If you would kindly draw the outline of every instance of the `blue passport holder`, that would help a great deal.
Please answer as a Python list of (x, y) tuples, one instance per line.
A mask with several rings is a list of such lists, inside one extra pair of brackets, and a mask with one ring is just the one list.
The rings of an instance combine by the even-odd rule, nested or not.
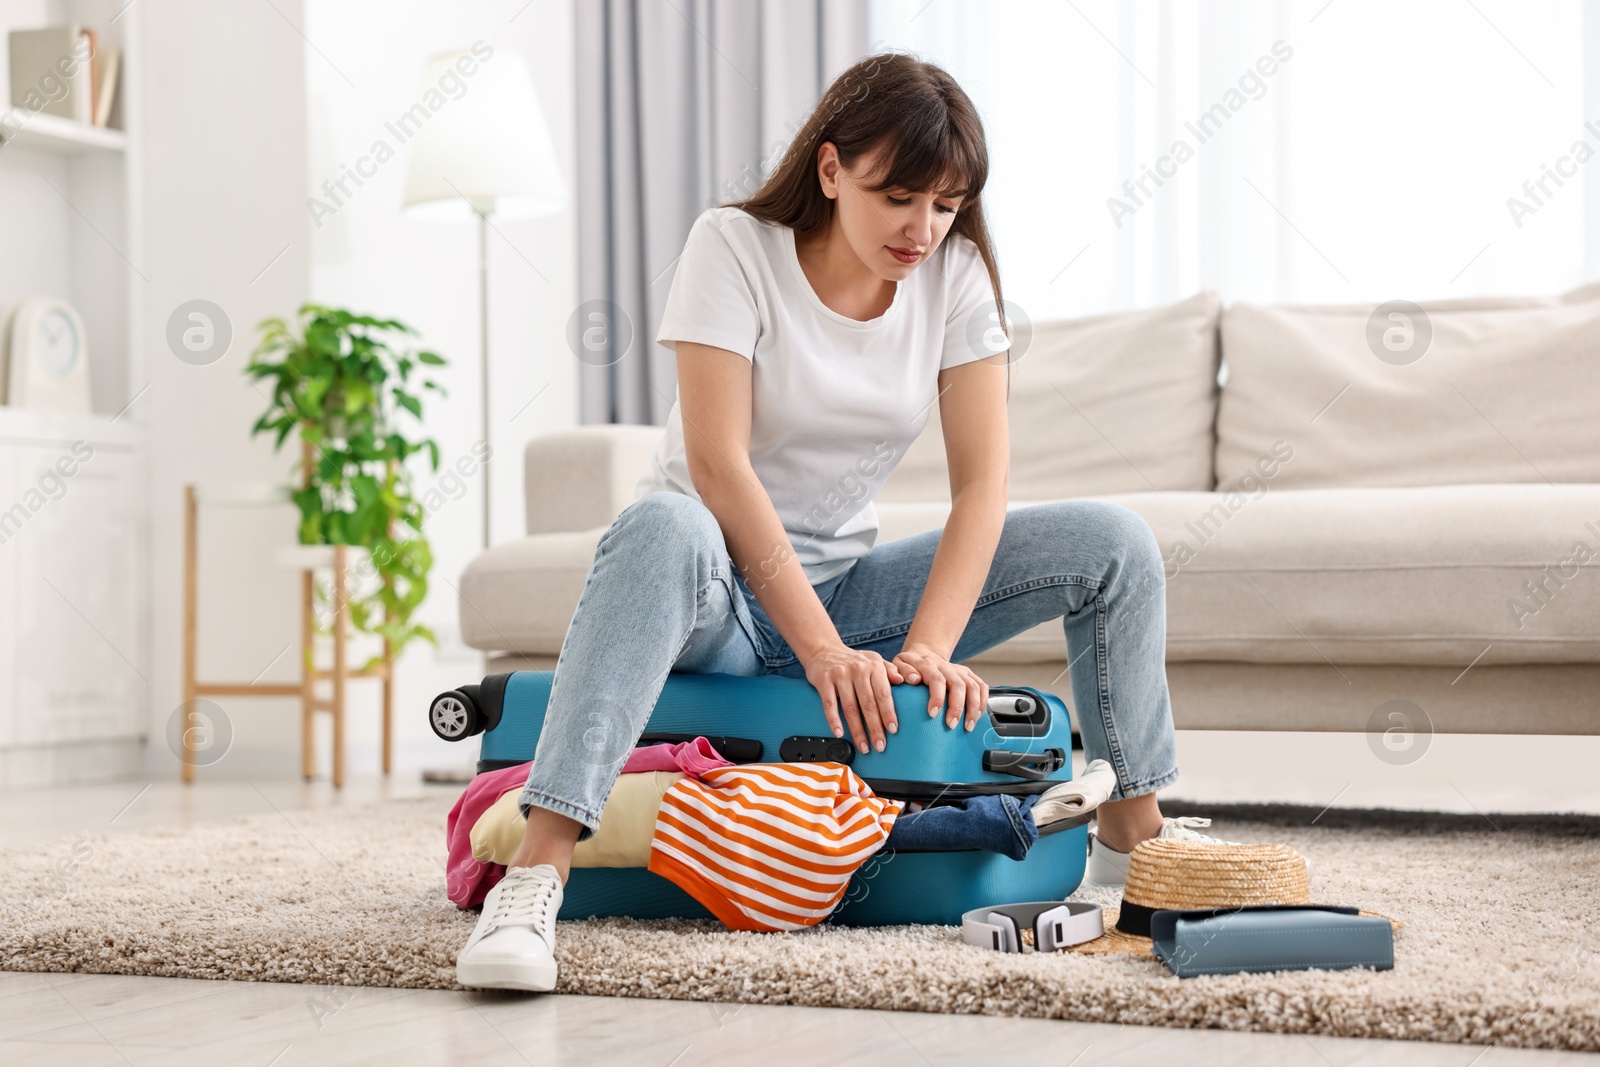
[(1150, 921), (1153, 953), (1179, 978), (1199, 975), (1307, 969), (1393, 968), (1393, 935), (1390, 921), (1380, 916), (1360, 915), (1355, 907), (1304, 905), (1266, 905), (1240, 908), (1154, 911)]

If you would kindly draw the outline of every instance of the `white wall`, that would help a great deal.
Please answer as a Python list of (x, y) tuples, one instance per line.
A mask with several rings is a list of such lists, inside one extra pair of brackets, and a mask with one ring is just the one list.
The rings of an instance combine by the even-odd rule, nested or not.
[[(304, 298), (309, 286), (309, 237), (300, 197), (306, 170), (306, 137), (302, 88), (304, 42), (284, 19), (299, 20), (300, 0), (276, 0), (281, 16), (269, 5), (167, 0), (141, 10), (144, 56), (126, 72), (142, 89), (141, 161), (147, 288), (143, 368), (134, 372), (150, 386), (128, 415), (149, 428), (151, 722), (146, 761), (151, 775), (176, 775), (178, 766), (166, 743), (166, 722), (181, 701), (182, 490), (189, 481), (282, 480), (288, 467), (247, 431), (266, 403), (241, 376), (260, 318), (285, 312)], [(206, 676), (250, 680), (267, 668), (295, 632), (297, 616), (291, 580), (271, 565), (273, 548), (293, 536), (293, 516), (282, 511), (207, 515), (202, 522), (201, 670)], [(236, 737), (234, 748), (216, 768), (257, 771), (285, 764), (264, 754), (291, 751), (298, 730), (286, 700), (222, 700)], [(166, 345), (165, 326), (177, 305), (200, 297), (222, 306), (234, 329), (231, 347), (218, 362), (199, 367), (180, 361)], [(283, 655), (262, 680), (287, 680), (295, 675), (292, 655)]]
[[(294, 458), (247, 434), (266, 402), (241, 376), (261, 317), (289, 314), (306, 299), (399, 318), (421, 330), (424, 342), (453, 362), (442, 377), (451, 396), (427, 409), (427, 424), (449, 462), (477, 440), (477, 264), (474, 227), (404, 221), (397, 210), (404, 157), (389, 162), (334, 218), (315, 228), (305, 202), (315, 188), (368, 149), (384, 121), (415, 102), (426, 55), (482, 38), (528, 58), (561, 158), (571, 160), (571, 16), (567, 2), (452, 4), (276, 0), (271, 4), (164, 0), (145, 9), (144, 109), (145, 224), (151, 282), (146, 319), (150, 390), (134, 409), (151, 432), (152, 715), (148, 763), (152, 775), (177, 772), (164, 740), (166, 720), (180, 702), (181, 492), (186, 480), (286, 479)], [(576, 423), (576, 379), (561, 336), (575, 298), (575, 255), (570, 214), (546, 220), (501, 223), (491, 251), (496, 540), (521, 532), (520, 445), (535, 432)], [(294, 681), (298, 582), (273, 564), (273, 552), (294, 541), (294, 512), (283, 509), (206, 513), (202, 520), (201, 672), (213, 678)], [(436, 558), (432, 588), (420, 616), (441, 633), (443, 649), (414, 645), (400, 665), (396, 713), (399, 767), (464, 762), (472, 754), (437, 742), (425, 727), (424, 704), (441, 687), (474, 679), (483, 670), (479, 655), (451, 645), (457, 622), (454, 583), (480, 542), (475, 484), (428, 522)], [(296, 701), (218, 698), (235, 733), (233, 750), (201, 776), (292, 775), (299, 769)], [(168, 351), (163, 332), (173, 307), (197, 296), (217, 302), (233, 322), (234, 344), (220, 361), (204, 368), (184, 364)], [(377, 685), (357, 682), (349, 722), (347, 770), (359, 775), (377, 769)], [(543, 385), (546, 391), (513, 422), (512, 415)], [(329, 751), (324, 720), (320, 748), (324, 773)], [(430, 488), (437, 476), (418, 472), (418, 488)]]
[[(306, 0), (306, 34), (327, 57), (307, 52), (306, 80), (311, 142), (309, 189), (322, 198), (322, 184), (370, 153), (376, 140), (399, 144), (384, 125), (418, 101), (426, 59), (437, 52), (485, 42), (495, 53), (520, 53), (531, 71), (571, 195), (573, 188), (572, 16), (568, 0), (475, 0), (447, 5), (410, 3), (400, 6), (375, 0)], [(440, 443), (443, 461), (439, 473), (416, 469), (418, 492), (440, 485), (448, 467), (481, 441), (478, 240), (475, 222), (424, 222), (401, 217), (400, 206), (408, 158), (404, 146), (312, 233), (311, 297), (320, 302), (398, 318), (420, 330), (426, 343), (451, 362), (439, 377), (449, 397), (426, 399), (427, 429)], [(521, 451), (528, 437), (577, 424), (577, 364), (563, 340), (567, 318), (577, 303), (576, 224), (570, 207), (559, 215), (533, 220), (495, 220), (489, 234), (492, 538), (497, 543), (524, 534)], [(440, 637), (440, 648), (417, 644), (401, 666), (396, 755), (404, 767), (473, 759), (472, 746), (439, 743), (425, 724), (424, 704), (438, 691), (482, 676), (482, 655), (459, 644), (456, 590), (461, 570), (480, 549), (482, 475), (463, 485), (445, 480), (446, 502), (426, 520), (436, 562), (430, 594), (418, 613)], [(375, 766), (375, 705), (369, 692), (359, 700), (352, 726), (352, 767)]]

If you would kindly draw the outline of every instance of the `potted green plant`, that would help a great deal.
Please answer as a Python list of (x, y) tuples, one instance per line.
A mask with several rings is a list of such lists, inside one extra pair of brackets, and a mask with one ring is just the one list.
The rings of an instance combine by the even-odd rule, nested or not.
[(298, 486), (292, 497), (300, 512), (299, 539), (302, 544), (352, 545), (367, 550), (377, 579), (375, 590), (349, 596), (350, 621), (358, 631), (382, 636), (394, 656), (416, 637), (434, 642), (432, 631), (410, 618), (426, 595), (433, 556), (422, 529), (424, 509), (414, 495), (407, 460), (425, 450), (433, 470), (439, 469), (439, 445), (419, 432), (424, 391), (444, 392), (426, 369), (445, 365), (445, 359), (412, 343), (418, 332), (402, 323), (308, 303), (301, 306), (293, 324), (275, 316), (259, 323), (261, 337), (244, 372), (254, 382), (270, 382), (269, 406), (253, 426), (252, 435), (275, 434), (274, 448), (279, 451), (292, 431), (303, 441)]

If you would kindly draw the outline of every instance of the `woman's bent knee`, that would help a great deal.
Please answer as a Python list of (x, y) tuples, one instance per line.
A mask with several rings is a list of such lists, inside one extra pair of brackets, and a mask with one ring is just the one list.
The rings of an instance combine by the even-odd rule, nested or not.
[(1148, 522), (1140, 513), (1124, 505), (1108, 502), (1102, 502), (1108, 510), (1108, 520), (1122, 542), (1134, 553), (1141, 552), (1159, 558), (1159, 544), (1152, 528)]
[(1147, 520), (1135, 510), (1119, 503), (1101, 500), (1074, 499), (1040, 505), (1039, 515), (1048, 529), (1048, 537), (1053, 544), (1064, 544), (1071, 553), (1081, 552), (1085, 543), (1099, 545), (1098, 554), (1108, 565), (1117, 560), (1134, 569), (1149, 566), (1159, 570), (1164, 567), (1158, 540)]
[(679, 549), (684, 546), (696, 548), (721, 548), (724, 542), (720, 526), (715, 517), (703, 503), (685, 494), (669, 491), (654, 491), (635, 501), (622, 511), (603, 540), (610, 540), (620, 536), (636, 537), (643, 546), (657, 546), (669, 549)]

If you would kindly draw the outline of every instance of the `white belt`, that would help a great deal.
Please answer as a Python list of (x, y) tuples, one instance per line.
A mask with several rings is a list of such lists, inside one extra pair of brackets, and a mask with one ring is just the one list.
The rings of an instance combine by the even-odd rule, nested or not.
[(1052, 951), (1099, 938), (1104, 932), (1102, 906), (1091, 902), (1053, 900), (981, 907), (966, 911), (962, 917), (962, 941), (977, 947), (1009, 952), (1025, 951), (1018, 933), (1019, 926), (1031, 925), (1035, 934), (1034, 951)]

